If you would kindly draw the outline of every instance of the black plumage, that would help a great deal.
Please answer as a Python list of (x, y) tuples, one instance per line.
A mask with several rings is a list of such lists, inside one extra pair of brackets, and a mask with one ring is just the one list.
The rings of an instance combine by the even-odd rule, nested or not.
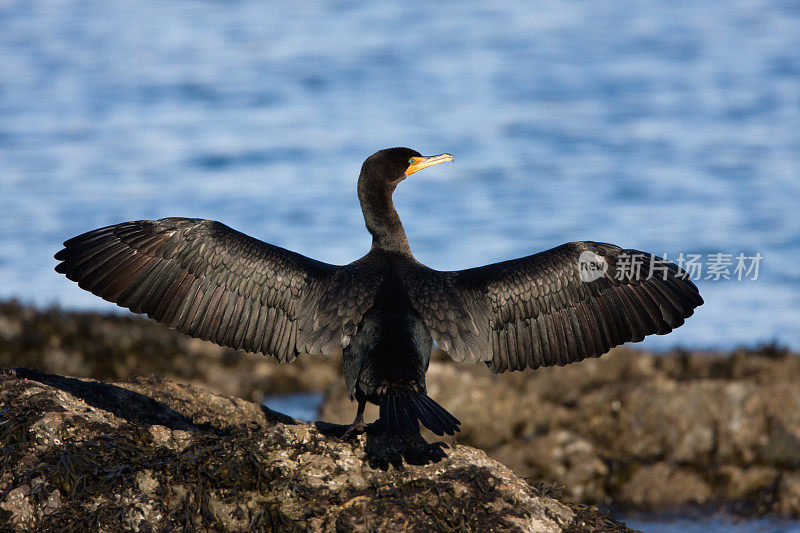
[[(446, 272), (432, 270), (414, 259), (391, 197), (396, 186), (412, 172), (453, 158), (447, 154), (425, 158), (407, 147), (379, 151), (364, 161), (358, 183), (358, 194), (367, 228), (374, 238), (369, 254), (343, 267), (327, 264), (257, 240), (215, 221), (180, 218), (127, 222), (91, 231), (66, 241), (55, 257), (60, 262), (55, 269), (94, 294), (188, 334), (226, 346), (274, 356), (281, 362), (293, 361), (301, 352), (327, 354), (343, 348), (345, 381), (349, 395), (359, 403), (352, 431), (364, 429), (363, 412), (366, 401), (379, 405), (381, 425), (391, 434), (419, 432), (419, 422), (438, 434), (458, 432), (460, 422), (426, 395), (425, 380), (433, 339), (456, 361), (484, 362), (495, 372), (565, 364), (600, 355), (623, 342), (639, 341), (649, 334), (666, 334), (683, 323), (703, 301), (697, 289), (679, 267), (650, 255), (604, 243), (573, 242), (527, 257), (466, 270)], [(606, 266), (589, 280), (581, 270), (585, 257)], [(622, 271), (631, 256), (640, 258), (638, 270)]]

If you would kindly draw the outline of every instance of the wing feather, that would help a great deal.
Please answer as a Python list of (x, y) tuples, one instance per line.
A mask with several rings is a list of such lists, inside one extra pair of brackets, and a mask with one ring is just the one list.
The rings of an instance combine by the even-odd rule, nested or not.
[(55, 257), (59, 261), (56, 270), (98, 296), (148, 316), (180, 331), (227, 346), (273, 355), (282, 361), (290, 361), (303, 352), (328, 353), (347, 345), (373, 301), (380, 282), (380, 273), (357, 262), (343, 266), (330, 265), (254, 239), (217, 222), (200, 219), (170, 218), (153, 221), (134, 221), (101, 228), (67, 240)]
[[(412, 303), (432, 337), (457, 361), (484, 361), (496, 372), (541, 366), (560, 365), (602, 355), (612, 347), (627, 342), (636, 342), (651, 334), (665, 334), (680, 326), (703, 301), (696, 287), (678, 266), (652, 255), (633, 250), (624, 250), (611, 244), (591, 242), (574, 242), (527, 257), (463, 271), (437, 272), (420, 265), (403, 277)], [(580, 263), (585, 252), (605, 263), (607, 270), (586, 281), (581, 275)], [(637, 270), (623, 271), (625, 255), (641, 260)], [(665, 272), (654, 273), (655, 261)]]

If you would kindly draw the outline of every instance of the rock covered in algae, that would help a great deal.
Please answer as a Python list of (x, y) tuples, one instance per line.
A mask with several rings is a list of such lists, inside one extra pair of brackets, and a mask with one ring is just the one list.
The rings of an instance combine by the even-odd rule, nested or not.
[(242, 400), (155, 378), (111, 384), (20, 369), (0, 369), (0, 529), (31, 530), (229, 530), (378, 531), (411, 530), (542, 531), (616, 529), (625, 527), (589, 508), (563, 504), (543, 490), (534, 488), (480, 450), (458, 445), (427, 457), (396, 450), (372, 433), (347, 443), (323, 434), (316, 428)]
[[(778, 514), (800, 518), (800, 354), (772, 345), (723, 352), (683, 351), (655, 354), (620, 346), (601, 358), (571, 365), (495, 375), (482, 365), (459, 365), (436, 349), (426, 378), (430, 395), (463, 422), (458, 442), (481, 448), (523, 478), (563, 486), (564, 497), (575, 502), (668, 512), (675, 506), (711, 506), (744, 515)], [(266, 392), (326, 391), (322, 419), (343, 423), (351, 422), (355, 409), (342, 384), (341, 356), (303, 356), (285, 366), (272, 358), (239, 352), (185, 336), (141, 317), (35, 308), (0, 300), (0, 366), (28, 366), (63, 375), (89, 377), (110, 382), (149, 372), (225, 394), (259, 401)], [(377, 417), (377, 407), (367, 406), (367, 420)]]

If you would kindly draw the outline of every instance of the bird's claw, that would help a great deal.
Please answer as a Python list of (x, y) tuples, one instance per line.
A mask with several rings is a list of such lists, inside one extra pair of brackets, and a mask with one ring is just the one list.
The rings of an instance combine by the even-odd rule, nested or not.
[(349, 426), (339, 439), (345, 441), (358, 436), (366, 431), (369, 426), (366, 422), (361, 421), (359, 422), (355, 422)]

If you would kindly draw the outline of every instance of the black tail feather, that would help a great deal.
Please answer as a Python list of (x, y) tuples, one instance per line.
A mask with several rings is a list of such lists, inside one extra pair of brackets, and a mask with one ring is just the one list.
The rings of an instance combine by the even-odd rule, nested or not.
[(429, 408), (429, 405), (420, 398), (414, 398), (415, 407), (420, 420), (425, 426), (438, 435), (443, 435), (442, 422), (443, 422), (434, 410)]
[(449, 425), (458, 427), (462, 423), (450, 413), (444, 409), (436, 403), (430, 398), (426, 396), (424, 399), (431, 403), (434, 408), (438, 408), (437, 411), (440, 417), (444, 417), (445, 423)]
[(391, 432), (394, 434), (398, 434), (402, 433), (397, 408), (397, 395), (390, 391), (387, 395), (388, 409), (387, 407), (388, 417), (389, 415), (388, 421), (391, 427)]
[(415, 414), (412, 404), (407, 401), (403, 401), (398, 397), (396, 401), (400, 423), (401, 431), (403, 433), (419, 433), (419, 425), (418, 418)]
[(389, 387), (381, 400), (380, 407), (380, 418), (385, 431), (391, 434), (419, 433), (419, 422), (438, 435), (452, 435), (459, 430), (460, 421), (454, 417), (428, 396), (409, 387)]
[(445, 433), (452, 435), (458, 428), (459, 421), (453, 417), (437, 403), (427, 396), (420, 395), (418, 399), (419, 404), (425, 408), (420, 410), (421, 419), (422, 423), (437, 435), (442, 435)]
[(389, 400), (385, 397), (381, 399), (379, 407), (379, 419), (383, 426), (385, 431), (389, 431), (388, 425), (386, 421), (388, 420), (388, 411), (387, 400)]

